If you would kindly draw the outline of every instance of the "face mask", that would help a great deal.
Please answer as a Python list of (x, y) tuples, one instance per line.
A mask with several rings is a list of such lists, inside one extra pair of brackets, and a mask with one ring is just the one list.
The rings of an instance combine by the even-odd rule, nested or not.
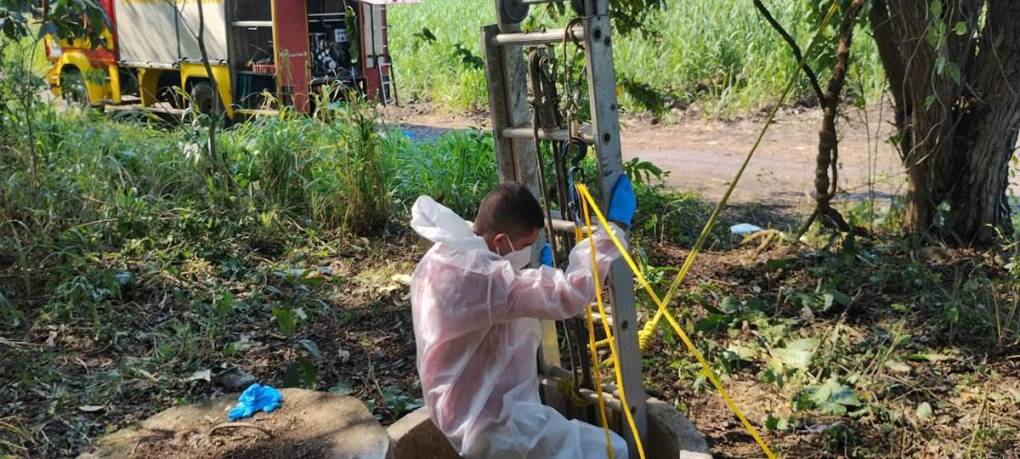
[(508, 240), (509, 243), (513, 251), (503, 256), (506, 260), (507, 259), (516, 270), (524, 269), (531, 261), (532, 257), (530, 245), (519, 250), (514, 250), (513, 244)]

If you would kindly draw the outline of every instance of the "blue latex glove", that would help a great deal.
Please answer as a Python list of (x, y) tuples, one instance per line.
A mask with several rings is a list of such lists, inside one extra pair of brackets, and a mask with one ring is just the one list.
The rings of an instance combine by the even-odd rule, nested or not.
[(228, 414), (229, 421), (234, 421), (249, 417), (259, 411), (270, 412), (274, 411), (279, 408), (283, 400), (282, 392), (269, 385), (262, 385), (255, 383), (248, 387), (239, 397), (239, 402)]
[(612, 221), (622, 225), (627, 229), (629, 229), (636, 211), (636, 199), (631, 181), (626, 174), (620, 176), (615, 186), (608, 212), (607, 218)]
[(540, 260), (541, 264), (546, 266), (553, 267), (554, 260), (551, 246), (546, 242), (541, 249), (540, 254)]

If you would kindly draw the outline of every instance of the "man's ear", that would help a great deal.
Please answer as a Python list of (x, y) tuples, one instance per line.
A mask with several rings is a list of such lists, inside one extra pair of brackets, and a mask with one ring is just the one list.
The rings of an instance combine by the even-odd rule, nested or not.
[(498, 233), (491, 237), (491, 250), (500, 255), (504, 255), (499, 251), (503, 248), (506, 248), (507, 250), (511, 250), (511, 245), (509, 242), (509, 236), (505, 233)]

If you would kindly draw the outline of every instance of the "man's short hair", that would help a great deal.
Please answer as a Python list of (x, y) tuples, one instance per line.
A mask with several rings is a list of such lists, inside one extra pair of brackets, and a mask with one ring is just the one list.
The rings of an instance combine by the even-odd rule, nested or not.
[(517, 182), (504, 182), (485, 196), (480, 205), (474, 224), (476, 233), (481, 234), (505, 233), (514, 236), (524, 236), (544, 226), (543, 210), (539, 202), (526, 186)]

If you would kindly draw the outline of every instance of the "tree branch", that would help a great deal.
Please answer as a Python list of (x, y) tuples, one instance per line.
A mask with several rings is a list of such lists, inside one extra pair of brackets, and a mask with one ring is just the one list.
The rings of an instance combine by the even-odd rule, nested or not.
[(830, 204), (838, 189), (838, 161), (839, 155), (836, 123), (841, 95), (845, 84), (849, 66), (851, 46), (853, 38), (854, 25), (865, 0), (854, 0), (848, 10), (844, 12), (838, 31), (836, 51), (836, 60), (826, 91), (820, 98), (820, 103), (823, 110), (823, 117), (819, 134), (819, 138), (815, 177), (816, 207), (815, 211), (802, 228), (802, 232), (806, 230), (812, 221), (819, 218), (823, 226), (852, 234), (859, 233), (858, 229), (852, 228), (838, 211)]
[(781, 36), (790, 48), (797, 62), (801, 63), (801, 67), (809, 80), (813, 89), (821, 104), (824, 94), (816, 74), (808, 65), (799, 46), (795, 40), (775, 18), (761, 0), (753, 0), (754, 5), (766, 20)]

